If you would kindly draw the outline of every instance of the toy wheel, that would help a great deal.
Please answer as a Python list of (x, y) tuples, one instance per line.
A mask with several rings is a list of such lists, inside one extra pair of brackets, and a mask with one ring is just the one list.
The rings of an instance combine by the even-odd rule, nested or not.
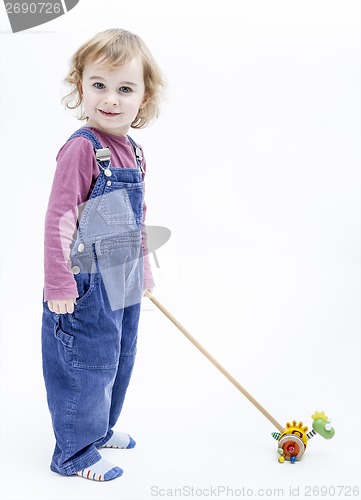
[(292, 434), (285, 434), (279, 441), (278, 446), (283, 449), (284, 456), (286, 460), (290, 460), (291, 456), (295, 456), (298, 461), (301, 458), (305, 450), (305, 446), (302, 440), (298, 437)]

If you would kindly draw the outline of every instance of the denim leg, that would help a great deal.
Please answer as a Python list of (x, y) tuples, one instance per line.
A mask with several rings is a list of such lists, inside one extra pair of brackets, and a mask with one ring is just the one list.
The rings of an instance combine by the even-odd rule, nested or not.
[(51, 313), (44, 303), (42, 336), (43, 368), (48, 400), (56, 441), (56, 445), (51, 465), (52, 470), (63, 475), (71, 475), (97, 462), (102, 457), (97, 450), (96, 443), (104, 439), (108, 432), (110, 411), (112, 400), (113, 386), (117, 375), (120, 351), (120, 339), (123, 310), (116, 311), (111, 316), (105, 311), (102, 302), (102, 289), (96, 286), (97, 293), (87, 300), (87, 307), (80, 307), (71, 314), (62, 315)]
[(111, 404), (109, 416), (109, 423), (107, 436), (96, 446), (101, 446), (109, 440), (113, 433), (112, 429), (118, 421), (123, 405), (127, 389), (129, 384), (133, 369), (136, 353), (138, 328), (140, 313), (140, 303), (126, 307), (124, 310), (122, 325), (121, 348), (117, 372), (113, 388)]
[(79, 425), (79, 414), (78, 410), (82, 402), (81, 388), (78, 378), (78, 371), (69, 365), (67, 359), (66, 348), (55, 334), (59, 323), (60, 315), (50, 312), (46, 303), (43, 308), (42, 339), (43, 372), (47, 394), (47, 398), (56, 440), (56, 444), (51, 465), (52, 470), (63, 475), (71, 475), (97, 462), (101, 456), (91, 441), (83, 439), (83, 431), (80, 436), (76, 436), (76, 429)]

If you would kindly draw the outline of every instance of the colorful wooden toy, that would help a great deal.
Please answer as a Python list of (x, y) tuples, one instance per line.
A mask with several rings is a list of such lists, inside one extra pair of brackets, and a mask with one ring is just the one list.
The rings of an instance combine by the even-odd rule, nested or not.
[(288, 422), (282, 433), (273, 432), (272, 435), (278, 442), (278, 454), (285, 459), (280, 461), (282, 463), (286, 460), (294, 463), (301, 458), (306, 449), (307, 444), (310, 439), (317, 434), (319, 434), (326, 439), (330, 439), (334, 436), (335, 431), (331, 425), (330, 421), (324, 412), (315, 412), (311, 418), (313, 419), (312, 426), (313, 430), (307, 433), (308, 427), (303, 425), (303, 421), (298, 423), (295, 419), (292, 423)]

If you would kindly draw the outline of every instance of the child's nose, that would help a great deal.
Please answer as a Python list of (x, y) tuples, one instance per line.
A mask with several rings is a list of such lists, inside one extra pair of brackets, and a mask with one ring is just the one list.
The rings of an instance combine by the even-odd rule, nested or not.
[(108, 93), (110, 94), (106, 95), (104, 100), (105, 104), (114, 105), (118, 104), (118, 97), (117, 95), (113, 93)]

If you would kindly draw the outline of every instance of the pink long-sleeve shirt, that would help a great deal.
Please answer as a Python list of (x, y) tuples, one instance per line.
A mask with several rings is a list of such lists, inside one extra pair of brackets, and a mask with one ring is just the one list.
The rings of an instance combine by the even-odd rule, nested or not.
[[(68, 252), (64, 250), (64, 230), (60, 227), (66, 215), (67, 229), (66, 242), (70, 243), (77, 224), (77, 207), (88, 200), (99, 173), (99, 168), (95, 156), (92, 143), (84, 137), (76, 137), (64, 144), (56, 157), (57, 163), (45, 218), (44, 249), (44, 301), (78, 297), (77, 285), (70, 267), (70, 248), (66, 245)], [(113, 168), (137, 168), (134, 150), (132, 145), (126, 137), (113, 135), (91, 127), (85, 127), (92, 130), (98, 138), (103, 147), (109, 146), (111, 153), (111, 162)], [(148, 255), (144, 223), (147, 209), (145, 201), (143, 207), (143, 217), (142, 240), (144, 259), (144, 289), (155, 287)], [(146, 163), (143, 157), (142, 164), (144, 171), (142, 175), (143, 182), (146, 169)]]

